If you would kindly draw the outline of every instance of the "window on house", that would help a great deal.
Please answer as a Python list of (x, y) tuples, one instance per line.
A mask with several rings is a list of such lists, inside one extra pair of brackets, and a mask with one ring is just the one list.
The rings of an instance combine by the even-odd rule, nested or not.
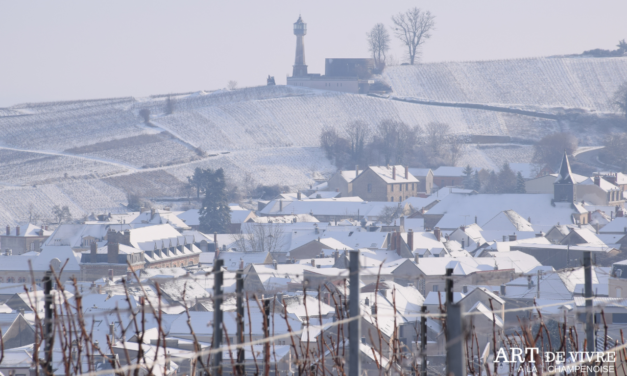
[(367, 187), (367, 192), (370, 192), (368, 193), (372, 192), (372, 184), (368, 184)]
[(433, 285), (433, 288), (432, 288), (434, 292), (437, 292), (439, 288), (439, 286), (437, 285)]
[(409, 189), (409, 185), (407, 182), (406, 185), (405, 189), (408, 190)]
[(390, 197), (390, 201), (393, 202), (394, 201), (394, 197)]
[(402, 196), (399, 196), (399, 200), (397, 201), (401, 202), (402, 200)]
[(390, 185), (390, 191), (392, 191), (393, 193), (394, 189), (394, 185)]

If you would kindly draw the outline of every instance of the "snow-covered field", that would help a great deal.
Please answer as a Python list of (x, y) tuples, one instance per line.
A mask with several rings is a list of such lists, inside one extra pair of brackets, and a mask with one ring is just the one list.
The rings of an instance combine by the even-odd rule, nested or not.
[(434, 101), (489, 104), (521, 107), (525, 106), (549, 108), (554, 107), (577, 108), (608, 112), (612, 111), (610, 99), (619, 86), (627, 80), (627, 57), (615, 58), (579, 58), (550, 57), (510, 60), (467, 62), (428, 63), (411, 66), (388, 67), (383, 74), (385, 79), (392, 87), (396, 96), (411, 97)]
[(127, 171), (122, 166), (86, 159), (67, 156), (8, 150), (0, 148), (0, 184), (9, 185), (29, 185), (46, 183), (70, 179), (88, 179), (101, 178)]
[[(224, 90), (171, 95), (173, 114), (167, 114), (167, 95), (138, 98), (117, 98), (97, 100), (26, 104), (0, 109), (0, 224), (26, 220), (32, 213), (49, 218), (53, 205), (68, 205), (75, 218), (94, 212), (119, 210), (130, 192), (150, 197), (181, 196), (185, 184), (195, 168), (224, 168), (230, 180), (240, 184), (248, 174), (259, 183), (304, 187), (313, 183), (313, 176), (330, 175), (335, 170), (319, 148), (319, 136), (324, 127), (335, 127), (340, 130), (352, 121), (361, 120), (374, 128), (381, 120), (392, 119), (423, 128), (431, 122), (446, 123), (454, 134), (536, 140), (552, 132), (568, 130), (567, 122), (486, 110), (416, 104), (384, 98), (283, 86), (264, 86), (230, 91)], [(549, 109), (553, 107), (581, 108), (586, 110), (609, 111), (608, 100), (621, 82), (627, 79), (627, 58), (595, 59), (542, 58), (472, 63), (437, 63), (387, 68), (384, 77), (393, 86), (395, 97), (410, 97), (430, 101), (494, 104), (502, 106)], [(467, 145), (466, 154), (458, 164), (497, 170), (505, 162), (529, 162), (533, 153), (532, 146), (505, 144), (501, 145)], [(143, 109), (150, 110), (150, 124), (145, 124), (139, 113)]]

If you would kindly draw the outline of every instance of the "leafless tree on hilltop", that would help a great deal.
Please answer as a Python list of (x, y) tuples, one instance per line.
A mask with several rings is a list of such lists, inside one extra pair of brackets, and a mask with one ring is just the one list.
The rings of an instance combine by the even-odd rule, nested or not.
[(369, 46), (369, 50), (372, 54), (375, 64), (378, 69), (382, 69), (385, 65), (386, 59), (386, 53), (390, 47), (390, 37), (385, 27), (382, 23), (378, 23), (373, 27), (371, 31), (367, 33), (367, 41)]
[(419, 51), (419, 47), (428, 39), (431, 37), (431, 32), (435, 27), (435, 23), (434, 18), (429, 11), (423, 11), (419, 8), (415, 7), (391, 17), (394, 25), (394, 32), (398, 39), (407, 47), (410, 64), (413, 65), (416, 57)]

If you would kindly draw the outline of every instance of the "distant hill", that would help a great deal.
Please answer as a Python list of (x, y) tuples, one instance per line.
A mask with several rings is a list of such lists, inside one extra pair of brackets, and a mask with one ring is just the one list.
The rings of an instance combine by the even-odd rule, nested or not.
[[(388, 68), (383, 75), (395, 90), (390, 98), (312, 90), (298, 87), (270, 86), (172, 95), (173, 113), (167, 114), (167, 95), (138, 98), (117, 98), (97, 100), (26, 104), (0, 109), (0, 225), (28, 219), (30, 205), (37, 216), (49, 217), (53, 205), (69, 205), (74, 218), (93, 212), (119, 210), (126, 201), (126, 194), (132, 192), (151, 198), (184, 196), (184, 186), (195, 167), (224, 168), (229, 179), (240, 185), (247, 174), (259, 183), (303, 187), (313, 183), (313, 177), (332, 173), (335, 169), (326, 159), (319, 147), (319, 135), (325, 126), (341, 127), (354, 120), (362, 120), (373, 126), (387, 118), (421, 126), (434, 122), (448, 123), (454, 133), (483, 139), (487, 136), (506, 144), (485, 149), (470, 146), (465, 163), (491, 168), (506, 162), (529, 162), (532, 151), (529, 143), (551, 133), (570, 129), (569, 122), (533, 115), (534, 111), (554, 114), (553, 106), (609, 111), (607, 99), (627, 75), (627, 58), (589, 59), (542, 58), (532, 59), (466, 63), (438, 63)], [(529, 109), (530, 116), (500, 111), (410, 103), (396, 97), (416, 98), (426, 102), (476, 103)], [(150, 122), (145, 125), (141, 110), (150, 110)], [(526, 145), (511, 146), (508, 140), (526, 141)]]
[(383, 74), (384, 78), (392, 87), (396, 96), (427, 99), (432, 101), (489, 104), (547, 109), (557, 107), (585, 109), (611, 113), (610, 99), (620, 84), (627, 81), (627, 57), (602, 58), (586, 57), (548, 57), (523, 59), (469, 62), (450, 62), (388, 67)]

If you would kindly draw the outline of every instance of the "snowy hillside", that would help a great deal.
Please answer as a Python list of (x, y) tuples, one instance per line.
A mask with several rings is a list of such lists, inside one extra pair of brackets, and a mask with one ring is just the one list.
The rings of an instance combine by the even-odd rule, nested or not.
[(476, 62), (454, 62), (421, 64), (413, 66), (402, 66), (388, 67), (383, 74), (385, 79), (392, 87), (395, 95), (402, 97), (411, 97), (434, 101), (465, 103), (494, 104), (509, 106), (552, 107), (578, 108), (600, 111), (611, 111), (610, 99), (621, 83), (627, 81), (627, 57), (617, 58), (538, 58)]
[[(467, 145), (465, 155), (458, 164), (496, 169), (506, 162), (529, 162), (533, 151), (531, 146), (510, 144), (522, 140), (533, 141), (553, 132), (569, 130), (568, 122), (492, 110), (428, 105), (377, 97), (284, 86), (264, 86), (230, 91), (224, 90), (170, 95), (173, 105), (173, 112), (168, 114), (167, 95), (146, 97), (26, 104), (0, 109), (0, 224), (26, 220), (31, 216), (49, 217), (53, 205), (68, 205), (74, 217), (96, 212), (121, 210), (129, 192), (153, 198), (184, 196), (184, 185), (195, 168), (224, 168), (230, 181), (240, 184), (247, 175), (259, 183), (304, 187), (313, 183), (313, 176), (328, 175), (335, 171), (319, 147), (319, 137), (323, 127), (332, 126), (340, 130), (352, 121), (361, 120), (374, 128), (381, 120), (392, 119), (423, 128), (431, 122), (446, 123), (454, 134), (470, 136), (499, 136), (491, 141), (505, 144)], [(533, 107), (575, 107), (607, 111), (609, 97), (620, 83), (627, 78), (627, 58), (599, 59), (544, 58), (506, 61), (466, 63), (440, 63), (388, 68), (384, 75), (395, 90), (394, 96), (419, 98), (424, 101), (460, 102)], [(144, 123), (140, 110), (150, 110), (150, 122)]]

